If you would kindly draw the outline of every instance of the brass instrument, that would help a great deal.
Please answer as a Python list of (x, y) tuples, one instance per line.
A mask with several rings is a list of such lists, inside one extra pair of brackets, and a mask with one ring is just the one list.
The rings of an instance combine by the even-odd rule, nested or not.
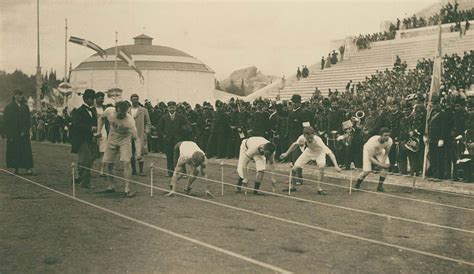
[(419, 135), (417, 131), (413, 131), (412, 135), (411, 133), (407, 141), (405, 142), (404, 147), (410, 151), (415, 153), (419, 151), (420, 147)]
[(365, 112), (361, 110), (360, 110), (355, 113), (355, 117), (359, 119), (360, 120), (362, 120), (365, 116)]
[(329, 142), (333, 142), (331, 143), (333, 147), (336, 147), (337, 143), (337, 134), (338, 132), (334, 130), (332, 131), (330, 131), (327, 141), (327, 145), (329, 145)]
[(351, 116), (351, 120), (355, 127), (361, 127), (362, 121), (365, 116), (365, 112), (361, 110), (359, 110), (359, 112), (358, 110), (352, 118)]

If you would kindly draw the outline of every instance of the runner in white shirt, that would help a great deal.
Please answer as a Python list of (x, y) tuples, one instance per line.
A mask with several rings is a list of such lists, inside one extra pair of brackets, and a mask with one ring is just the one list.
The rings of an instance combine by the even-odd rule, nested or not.
[(362, 183), (365, 178), (372, 170), (372, 165), (378, 166), (381, 170), (377, 191), (383, 192), (384, 188), (383, 184), (389, 167), (390, 167), (389, 157), (388, 157), (393, 141), (390, 136), (391, 132), (389, 128), (384, 127), (380, 129), (380, 135), (376, 135), (371, 137), (365, 144), (363, 150), (363, 171), (359, 176), (356, 184), (354, 189), (360, 189)]
[[(120, 160), (123, 164), (124, 172), (123, 176), (127, 179), (131, 179), (131, 167), (130, 163), (131, 155), (131, 140), (133, 139), (137, 145), (136, 150), (136, 156), (137, 160), (141, 159), (141, 148), (140, 141), (138, 137), (135, 122), (131, 115), (127, 113), (129, 106), (128, 102), (121, 101), (116, 103), (115, 108), (107, 108), (99, 119), (98, 128), (98, 137), (100, 137), (100, 133), (106, 119), (110, 125), (107, 147), (104, 153), (103, 162), (107, 164), (109, 174), (112, 174), (114, 169), (114, 164), (119, 154), (120, 156)], [(129, 180), (125, 180), (125, 192), (127, 197), (133, 197), (134, 195), (131, 191), (129, 185)], [(104, 192), (114, 192), (115, 188), (113, 180), (113, 177), (109, 176), (109, 188)]]
[[(292, 168), (295, 172), (298, 168), (302, 169), (305, 164), (312, 160), (316, 161), (317, 165), (316, 169), (319, 170), (318, 181), (318, 194), (322, 195), (326, 195), (326, 193), (321, 187), (321, 183), (323, 179), (324, 175), (324, 170), (326, 166), (326, 155), (328, 155), (333, 163), (335, 167), (336, 171), (340, 172), (341, 170), (338, 165), (336, 158), (334, 154), (324, 143), (320, 137), (315, 135), (315, 131), (313, 127), (308, 126), (303, 129), (303, 133), (289, 148), (287, 152), (281, 154), (280, 158), (283, 159), (287, 157), (292, 151), (302, 145), (306, 145), (306, 148), (303, 152), (298, 158)], [(296, 188), (293, 185), (290, 190), (295, 192)], [(288, 189), (283, 190), (288, 192)]]
[[(176, 191), (176, 184), (178, 180), (186, 175), (188, 170), (192, 171), (192, 175), (188, 177), (188, 184), (184, 190), (188, 195), (191, 191), (191, 186), (195, 179), (200, 172), (202, 176), (207, 177), (206, 168), (207, 166), (205, 153), (203, 152), (195, 142), (189, 141), (184, 141), (176, 143), (174, 150), (174, 157), (175, 169), (171, 180), (170, 187), (171, 191), (166, 195), (169, 196), (173, 195)], [(206, 188), (206, 194), (208, 191)]]
[(273, 188), (276, 183), (276, 181), (274, 177), (275, 145), (269, 141), (262, 137), (255, 136), (242, 140), (240, 148), (239, 158), (237, 170), (239, 175), (239, 179), (237, 185), (237, 193), (241, 193), (241, 186), (247, 186), (248, 182), (247, 167), (250, 162), (255, 161), (257, 173), (256, 177), (253, 194), (258, 195), (262, 195), (264, 194), (258, 191), (263, 180), (267, 160), (268, 160), (270, 169), (272, 171), (271, 178)]

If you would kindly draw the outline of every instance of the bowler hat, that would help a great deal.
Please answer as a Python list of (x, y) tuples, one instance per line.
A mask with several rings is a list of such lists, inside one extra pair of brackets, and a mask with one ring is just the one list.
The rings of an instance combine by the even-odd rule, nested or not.
[(293, 94), (291, 98), (291, 101), (294, 103), (301, 103), (301, 96), (298, 94)]

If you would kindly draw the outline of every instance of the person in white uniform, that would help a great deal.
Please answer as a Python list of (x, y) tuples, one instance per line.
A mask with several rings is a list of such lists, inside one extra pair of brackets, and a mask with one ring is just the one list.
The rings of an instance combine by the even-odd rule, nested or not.
[[(101, 116), (105, 110), (107, 106), (104, 106), (105, 94), (102, 92), (97, 92), (95, 96), (95, 106), (97, 114), (98, 120), (99, 121)], [(101, 131), (101, 137), (97, 139), (97, 142), (99, 154), (99, 159), (102, 159), (107, 146), (107, 131), (106, 126), (104, 126)], [(104, 173), (104, 171), (105, 165), (103, 161), (101, 161), (100, 174), (101, 177), (107, 177)]]
[[(284, 159), (295, 149), (301, 146), (307, 146), (303, 152), (298, 158), (292, 168), (294, 171), (298, 169), (302, 169), (304, 165), (313, 160), (316, 161), (317, 165), (316, 169), (319, 171), (318, 178), (318, 194), (322, 195), (326, 195), (326, 193), (321, 187), (321, 183), (323, 179), (324, 175), (324, 170), (326, 166), (326, 155), (328, 155), (335, 167), (336, 171), (340, 172), (341, 170), (338, 165), (336, 158), (334, 154), (326, 145), (320, 137), (315, 135), (315, 131), (313, 127), (308, 126), (303, 129), (303, 133), (289, 148), (287, 152), (281, 154), (280, 158)], [(292, 184), (291, 191), (295, 191), (296, 189)], [(288, 192), (288, 189), (283, 190)]]
[[(103, 162), (107, 164), (109, 174), (113, 174), (114, 164), (118, 157), (123, 164), (123, 176), (125, 179), (125, 193), (127, 197), (132, 197), (135, 195), (130, 191), (129, 180), (131, 177), (131, 169), (130, 160), (132, 155), (131, 148), (131, 141), (134, 140), (136, 145), (136, 156), (137, 160), (141, 159), (141, 146), (133, 117), (127, 113), (129, 106), (128, 102), (121, 101), (116, 103), (115, 108), (107, 108), (104, 112), (99, 120), (98, 129), (98, 137), (100, 137), (100, 133), (105, 121), (109, 121), (110, 129), (108, 137), (107, 147), (104, 153)], [(109, 188), (104, 192), (115, 192), (114, 180), (113, 176), (109, 176)]]
[(363, 148), (363, 171), (359, 176), (356, 184), (354, 189), (360, 189), (361, 185), (363, 181), (366, 177), (372, 170), (373, 166), (380, 168), (381, 170), (377, 191), (383, 192), (384, 188), (383, 184), (390, 166), (390, 163), (388, 155), (392, 145), (393, 145), (393, 141), (390, 136), (391, 132), (389, 128), (384, 127), (380, 129), (380, 135), (375, 135), (368, 139)]
[[(187, 185), (184, 190), (188, 195), (191, 191), (191, 184), (195, 181), (196, 177), (199, 173), (206, 178), (207, 174), (206, 175), (207, 160), (205, 154), (199, 147), (195, 142), (189, 141), (185, 141), (176, 143), (174, 150), (174, 159), (175, 167), (173, 175), (171, 180), (170, 187), (171, 191), (166, 196), (170, 196), (176, 192), (176, 184), (178, 180), (186, 176), (188, 170), (192, 175), (188, 176), (188, 181)], [(208, 191), (206, 188), (206, 192)]]
[(263, 180), (267, 161), (269, 162), (269, 166), (272, 173), (271, 174), (272, 187), (274, 187), (276, 183), (274, 176), (275, 149), (276, 149), (274, 144), (262, 137), (255, 136), (242, 140), (240, 148), (239, 158), (237, 170), (239, 177), (237, 185), (237, 193), (241, 192), (243, 186), (247, 187), (248, 181), (247, 167), (251, 160), (255, 162), (257, 174), (256, 177), (253, 194), (258, 195), (262, 195), (264, 194), (258, 191)]

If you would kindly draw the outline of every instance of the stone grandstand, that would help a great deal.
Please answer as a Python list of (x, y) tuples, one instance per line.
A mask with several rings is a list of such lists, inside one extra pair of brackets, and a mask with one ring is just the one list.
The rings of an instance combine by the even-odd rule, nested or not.
[[(392, 68), (397, 55), (401, 58), (402, 62), (406, 62), (409, 69), (415, 68), (417, 61), (425, 58), (429, 58), (433, 59), (437, 45), (437, 26), (423, 28), (406, 31), (393, 40), (383, 41), (371, 43), (370, 49), (362, 50), (358, 50), (347, 51), (342, 62), (320, 71), (320, 64), (311, 65), (311, 74), (306, 78), (299, 81), (291, 80), (287, 82), (282, 90), (274, 89), (261, 97), (276, 98), (279, 93), (281, 100), (288, 100), (294, 93), (298, 93), (305, 99), (309, 99), (317, 87), (324, 96), (328, 93), (328, 89), (334, 90), (344, 91), (347, 83), (351, 80), (356, 83), (377, 72)], [(462, 55), (465, 51), (474, 50), (474, 32), (472, 29), (467, 31), (466, 35), (460, 36), (458, 32), (448, 32), (450, 24), (443, 25), (442, 44), (442, 55), (456, 53)], [(405, 35), (409, 32), (413, 32), (412, 35)], [(405, 36), (412, 36), (409, 38), (402, 38)]]

